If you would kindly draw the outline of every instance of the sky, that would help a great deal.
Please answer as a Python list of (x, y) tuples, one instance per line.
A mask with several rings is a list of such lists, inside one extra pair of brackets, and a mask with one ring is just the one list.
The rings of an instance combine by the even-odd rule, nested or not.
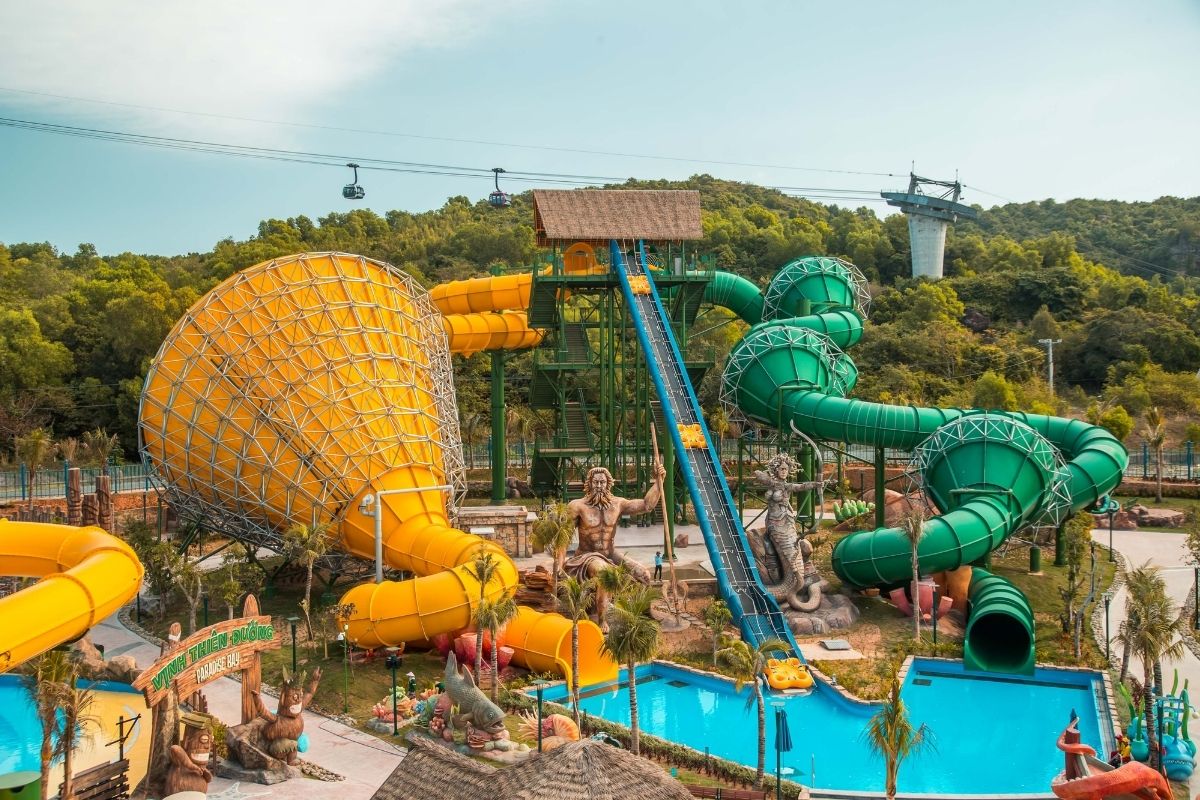
[[(501, 179), (510, 191), (637, 177), (678, 179), (699, 173), (849, 199), (884, 214), (877, 192), (905, 188), (910, 168), (927, 177), (963, 180), (965, 202), (983, 204), (1076, 197), (1133, 200), (1200, 195), (1200, 0), (1012, 0), (1008, 2), (712, 0), (363, 0), (348, 4), (294, 0), (213, 0), (189, 4), (125, 0), (42, 0), (0, 6), (0, 193), (0, 243), (47, 241), (64, 252), (90, 242), (100, 251), (169, 255), (210, 250), (220, 239), (253, 237), (261, 220), (357, 209), (427, 211), (460, 194), (478, 200), (492, 190), (491, 166), (542, 177)], [(31, 130), (10, 120), (311, 154), (247, 158)], [(348, 160), (440, 164), (428, 174), (363, 169), (364, 201), (343, 200)]]

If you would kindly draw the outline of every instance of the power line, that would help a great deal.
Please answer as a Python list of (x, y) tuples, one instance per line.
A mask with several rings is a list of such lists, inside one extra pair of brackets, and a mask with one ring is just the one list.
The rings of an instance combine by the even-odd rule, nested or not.
[(403, 132), (301, 123), (239, 116), (102, 100), (5, 87), (0, 87), (0, 91), (118, 107), (288, 127), (414, 139), (544, 151), (675, 162), (823, 173), (891, 177), (907, 177), (897, 173), (746, 162), (599, 150), (428, 135)]

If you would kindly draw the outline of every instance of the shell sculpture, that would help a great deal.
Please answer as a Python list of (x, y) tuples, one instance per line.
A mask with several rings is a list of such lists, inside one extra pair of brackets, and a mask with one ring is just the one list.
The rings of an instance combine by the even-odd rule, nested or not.
[[(570, 742), (580, 741), (580, 733), (579, 729), (571, 718), (560, 714), (552, 714), (542, 718), (542, 751), (552, 750)], [(531, 740), (537, 740), (537, 718), (531, 713), (526, 712), (521, 715), (522, 719), (519, 730), (521, 735)]]

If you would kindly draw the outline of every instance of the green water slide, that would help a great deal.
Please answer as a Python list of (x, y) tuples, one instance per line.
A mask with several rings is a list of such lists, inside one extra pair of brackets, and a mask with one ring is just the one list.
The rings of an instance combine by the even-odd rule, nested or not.
[[(1128, 456), (1119, 441), (1104, 429), (1075, 420), (1025, 413), (888, 405), (847, 399), (857, 380), (857, 369), (844, 350), (861, 339), (864, 281), (855, 267), (837, 259), (814, 257), (794, 260), (779, 271), (763, 296), (762, 317), (731, 352), (724, 374), (725, 394), (750, 418), (772, 426), (792, 426), (816, 439), (915, 450), (923, 487), (941, 514), (928, 520), (917, 552), (922, 572), (933, 573), (979, 562), (1017, 530), (1035, 523), (1054, 523), (1096, 502), (1119, 484)], [(969, 591), (970, 611), (963, 650), (967, 668), (1029, 674), (1034, 667), (1034, 622), (1027, 599), (1011, 583), (976, 566)], [(833, 553), (833, 568), (846, 584), (859, 588), (902, 585), (911, 578), (910, 546), (901, 529), (886, 528), (849, 534), (839, 542)]]

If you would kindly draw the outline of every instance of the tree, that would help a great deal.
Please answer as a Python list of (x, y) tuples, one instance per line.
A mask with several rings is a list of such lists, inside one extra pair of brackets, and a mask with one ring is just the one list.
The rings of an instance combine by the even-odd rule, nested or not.
[(1158, 407), (1154, 406), (1145, 411), (1145, 425), (1143, 433), (1147, 443), (1152, 449), (1155, 455), (1156, 473), (1156, 492), (1155, 499), (1157, 503), (1161, 503), (1163, 499), (1162, 485), (1163, 475), (1163, 450), (1166, 439), (1166, 421)]
[(306, 525), (302, 523), (295, 523), (285, 531), (283, 537), (284, 551), (286, 557), (303, 565), (306, 571), (305, 591), (301, 608), (304, 615), (306, 631), (310, 641), (313, 636), (311, 620), (311, 593), (315, 563), (329, 552), (334, 543), (328, 524)]
[(177, 554), (177, 560), (171, 565), (175, 583), (183, 595), (188, 606), (188, 635), (193, 634), (196, 630), (197, 609), (203, 599), (205, 582), (205, 574), (197, 562), (192, 562), (185, 555)]
[(1083, 558), (1093, 547), (1091, 536), (1093, 523), (1091, 515), (1081, 513), (1074, 516), (1063, 523), (1064, 558), (1067, 568), (1066, 584), (1059, 591), (1064, 603), (1061, 619), (1064, 634), (1072, 634), (1074, 658), (1079, 659), (1082, 655), (1082, 630), (1085, 619), (1083, 603), (1078, 605), (1084, 584)]
[(1031, 318), (1029, 328), (1032, 339), (1060, 339), (1062, 332), (1061, 327), (1049, 309), (1044, 303)]
[(30, 695), (40, 722), (42, 735), (40, 750), (41, 772), (41, 798), (47, 800), (50, 796), (50, 770), (57, 740), (62, 737), (64, 730), (58, 709), (62, 694), (61, 686), (70, 679), (73, 671), (69, 654), (62, 650), (50, 650), (30, 662), (30, 671), (23, 679), (24, 686)]
[(921, 619), (919, 566), (918, 551), (920, 543), (925, 534), (925, 509), (923, 505), (916, 505), (901, 518), (900, 523), (901, 530), (910, 545), (912, 570), (912, 580), (911, 589), (913, 616), (914, 641), (920, 641), (920, 623)]
[(595, 587), (592, 581), (581, 581), (572, 575), (559, 582), (557, 589), (559, 612), (572, 622), (571, 686), (573, 715), (577, 728), (580, 724), (579, 697), (579, 623), (587, 617), (595, 598)]
[[(480, 544), (471, 562), (465, 567), (465, 571), (479, 583), (479, 595), (477, 609), (484, 604), (488, 586), (496, 576), (501, 564), (494, 550), (484, 544)], [(476, 642), (474, 672), (477, 682), (481, 673), (482, 663), (483, 635), (483, 627), (476, 623)]]
[(564, 503), (556, 503), (547, 507), (531, 528), (530, 539), (532, 546), (537, 550), (543, 550), (552, 555), (554, 559), (554, 573), (556, 581), (563, 568), (566, 552), (575, 532), (575, 520)]
[(732, 613), (724, 600), (720, 599), (714, 599), (705, 607), (704, 616), (705, 625), (712, 631), (713, 659), (713, 666), (717, 667), (719, 645), (721, 637), (726, 627), (732, 620)]
[(900, 694), (900, 683), (898, 673), (893, 672), (888, 700), (884, 701), (878, 712), (870, 719), (863, 734), (871, 749), (885, 761), (885, 789), (887, 800), (894, 800), (897, 791), (898, 773), (903, 761), (932, 745), (932, 735), (926, 725), (914, 728)]
[(630, 587), (616, 598), (611, 614), (612, 620), (602, 642), (602, 651), (618, 663), (626, 666), (629, 689), (631, 742), (631, 753), (640, 755), (640, 740), (638, 714), (636, 666), (638, 662), (649, 660), (656, 654), (658, 646), (659, 624), (650, 615), (651, 604), (657, 593), (653, 588), (638, 584)]
[(757, 705), (758, 737), (758, 754), (756, 778), (756, 786), (762, 787), (764, 778), (766, 743), (765, 707), (763, 695), (761, 675), (766, 670), (768, 660), (773, 653), (787, 653), (791, 647), (781, 639), (770, 638), (762, 641), (753, 647), (746, 642), (739, 639), (729, 640), (727, 646), (719, 651), (719, 659), (730, 671), (735, 680), (735, 687), (739, 694), (746, 685), (753, 685), (753, 691), (747, 701), (747, 708), (753, 705)]
[(16, 454), (18, 459), (25, 464), (29, 472), (29, 485), (28, 508), (32, 510), (35, 496), (38, 478), (43, 468), (49, 464), (54, 452), (54, 444), (50, 433), (44, 428), (36, 428), (16, 441)]
[(88, 727), (100, 725), (101, 719), (90, 711), (96, 697), (92, 689), (79, 687), (80, 672), (78, 659), (69, 655), (67, 661), (71, 665), (68, 679), (57, 686), (57, 703), (62, 719), (58, 740), (54, 749), (54, 758), (62, 758), (63, 770), (63, 783), (62, 798), (74, 798), (73, 782), (74, 778), (73, 758), (81, 737)]
[(1016, 410), (1017, 406), (1016, 395), (1012, 387), (1006, 379), (992, 370), (988, 370), (976, 380), (972, 403), (974, 407), (983, 409), (1011, 411)]
[(1147, 738), (1153, 762), (1158, 760), (1157, 737), (1152, 712), (1156, 669), (1163, 659), (1177, 660), (1182, 657), (1185, 647), (1182, 637), (1191, 635), (1187, 611), (1177, 612), (1171, 599), (1167, 596), (1165, 583), (1158, 569), (1147, 562), (1128, 575), (1127, 622), (1118, 633), (1118, 640), (1141, 659), (1143, 670), (1143, 707), (1146, 711)]
[(83, 449), (93, 463), (101, 468), (101, 474), (108, 475), (108, 466), (111, 455), (117, 448), (119, 444), (119, 438), (117, 434), (109, 434), (103, 428), (97, 428), (83, 433)]
[(518, 615), (518, 607), (512, 596), (504, 596), (492, 601), (483, 601), (477, 606), (474, 621), (479, 630), (488, 629), (491, 643), (492, 697), (493, 701), (498, 700), (498, 688), (500, 681), (498, 656), (499, 646), (499, 635), (503, 628)]

